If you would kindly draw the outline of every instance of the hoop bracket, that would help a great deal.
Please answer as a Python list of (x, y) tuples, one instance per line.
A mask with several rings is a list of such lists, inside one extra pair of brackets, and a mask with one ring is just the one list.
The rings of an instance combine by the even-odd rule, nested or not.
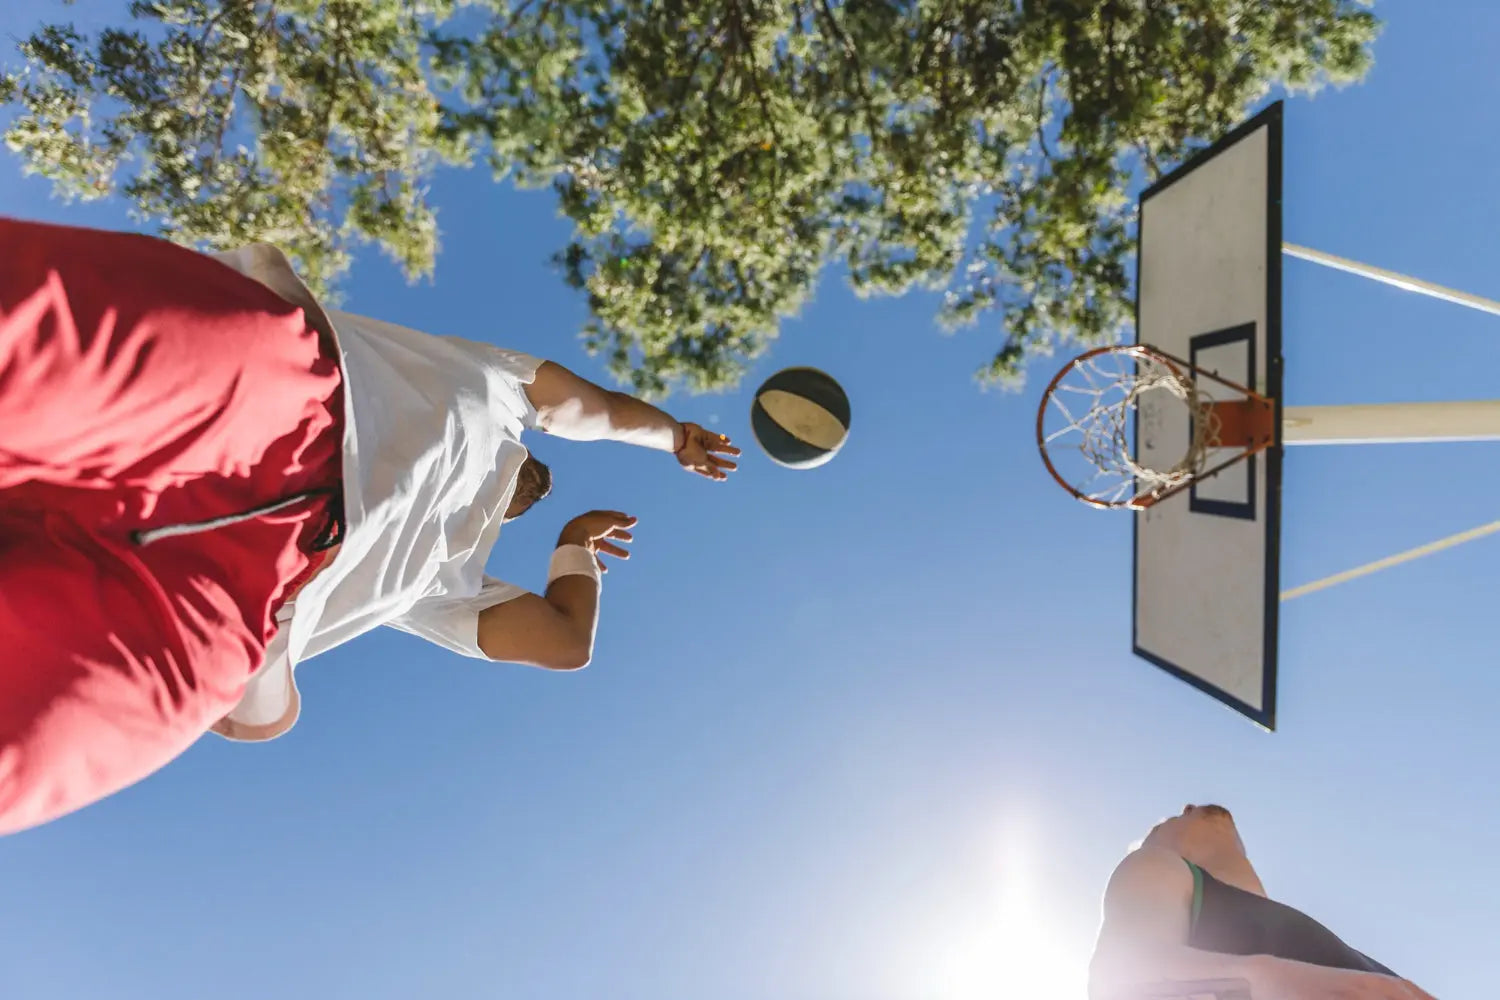
[(1252, 395), (1240, 400), (1215, 402), (1211, 404), (1217, 419), (1218, 435), (1212, 446), (1223, 448), (1242, 448), (1257, 451), (1263, 450), (1275, 442), (1275, 406), (1271, 401), (1257, 395)]

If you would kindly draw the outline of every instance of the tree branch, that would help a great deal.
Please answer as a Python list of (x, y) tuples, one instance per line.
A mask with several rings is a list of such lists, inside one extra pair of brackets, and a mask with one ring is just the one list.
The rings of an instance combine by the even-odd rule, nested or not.
[[(235, 69), (226, 93), (225, 107), (215, 137), (214, 153), (209, 163), (215, 166), (222, 156), (223, 146), (229, 122), (233, 116), (238, 88), (249, 54), (248, 49), (244, 57), (236, 61)], [(272, 2), (265, 17), (260, 24), (259, 35), (263, 37), (272, 30), (277, 12), (276, 2)], [(255, 40), (251, 40), (251, 48), (255, 45)]]
[(214, 150), (209, 165), (216, 165), (221, 157), (228, 124), (234, 113), (236, 102), (236, 96), (245, 62), (241, 60), (236, 63), (235, 69), (226, 92), (224, 105), (215, 138)]
[(1158, 163), (1151, 150), (1148, 142), (1144, 140), (1136, 144), (1136, 148), (1142, 155), (1150, 171), (1151, 179), (1153, 181), (1160, 177), (1161, 171)]
[[(705, 35), (698, 47), (691, 55), (689, 68), (674, 98), (674, 106), (670, 118), (663, 130), (667, 134), (674, 132), (683, 115), (699, 66), (710, 45), (721, 40), (724, 34), (723, 29), (714, 25), (709, 27), (716, 30), (705, 30)], [(728, 62), (723, 60), (709, 88), (704, 95), (707, 112), (705, 124), (711, 137), (715, 134), (715, 114), (712, 99), (722, 81)]]
[[(781, 138), (767, 98), (761, 85), (759, 70), (753, 45), (742, 46), (748, 53), (750, 83), (755, 92), (764, 119), (772, 137), (772, 188), (767, 197), (772, 199), (779, 183), (779, 169), (777, 153), (781, 144)], [(748, 39), (748, 32), (737, 0), (730, 0), (729, 6), (735, 21), (742, 43)]]
[(1044, 132), (1046, 120), (1046, 102), (1050, 88), (1048, 77), (1050, 67), (1045, 69), (1041, 76), (1040, 82), (1037, 114), (1036, 135), (1042, 152), (1049, 165), (1053, 163), (1054, 159), (1046, 140)]
[[(205, 123), (205, 103), (210, 96), (213, 88), (213, 81), (206, 79), (205, 68), (208, 62), (207, 53), (209, 39), (217, 25), (228, 14), (228, 6), (221, 6), (219, 10), (206, 19), (197, 38), (192, 41), (189, 47), (193, 55), (193, 68), (200, 76), (198, 83), (193, 115), (198, 125), (197, 134), (201, 135), (202, 127)], [(182, 30), (182, 35), (191, 38), (191, 33), (185, 25)]]
[(851, 66), (854, 83), (864, 103), (865, 116), (872, 146), (877, 147), (881, 146), (880, 135), (874, 119), (874, 102), (866, 86), (864, 78), (864, 68), (852, 41), (838, 22), (829, 0), (820, 0), (820, 10), (831, 31), (840, 43), (845, 55), (846, 62)]
[[(503, 33), (508, 32), (516, 23), (522, 15), (532, 4), (535, 0), (525, 0), (512, 10), (504, 25), (499, 29)], [(546, 17), (551, 4), (547, 4), (539, 16), (539, 20)]]

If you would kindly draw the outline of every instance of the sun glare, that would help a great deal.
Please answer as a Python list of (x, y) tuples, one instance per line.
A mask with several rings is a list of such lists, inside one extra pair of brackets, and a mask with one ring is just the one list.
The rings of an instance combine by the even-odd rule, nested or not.
[(946, 928), (949, 932), (931, 995), (946, 1000), (1083, 1000), (1086, 994), (1086, 972), (1078, 955), (1067, 948), (1048, 901), (1043, 882), (1045, 858), (1031, 847), (1030, 839), (1014, 831), (1004, 836), (998, 864), (980, 874), (975, 908)]

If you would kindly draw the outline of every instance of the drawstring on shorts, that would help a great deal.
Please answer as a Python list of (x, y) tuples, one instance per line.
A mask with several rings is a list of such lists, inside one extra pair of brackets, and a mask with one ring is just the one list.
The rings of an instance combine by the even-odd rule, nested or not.
[(346, 526), (343, 487), (341, 486), (311, 490), (240, 513), (203, 521), (170, 525), (142, 531), (136, 530), (129, 533), (130, 541), (137, 546), (145, 546), (163, 538), (200, 533), (235, 524), (278, 511), (312, 497), (325, 496), (330, 498), (327, 519), (312, 548), (316, 552), (327, 551), (342, 542)]

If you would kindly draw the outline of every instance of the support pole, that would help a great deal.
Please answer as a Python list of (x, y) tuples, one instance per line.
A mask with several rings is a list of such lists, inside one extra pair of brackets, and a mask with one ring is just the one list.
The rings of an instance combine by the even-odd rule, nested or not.
[(1365, 277), (1403, 289), (1500, 316), (1500, 302), (1442, 286), (1419, 279), (1290, 243), (1283, 243), (1283, 253), (1350, 273)]
[(1279, 595), (1282, 601), (1290, 600), (1356, 579), (1495, 534), (1500, 532), (1500, 521), (1495, 521), (1394, 555), (1284, 591)]
[(1283, 407), (1283, 442), (1287, 445), (1417, 443), (1500, 440), (1500, 400), (1391, 404)]

